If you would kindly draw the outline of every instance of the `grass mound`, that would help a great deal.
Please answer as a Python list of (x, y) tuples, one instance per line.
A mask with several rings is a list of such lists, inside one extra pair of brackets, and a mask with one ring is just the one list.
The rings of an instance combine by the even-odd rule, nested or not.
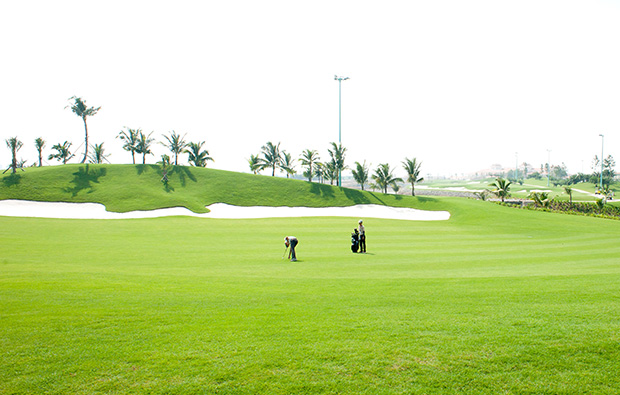
[(104, 204), (108, 211), (120, 212), (175, 207), (185, 207), (197, 213), (206, 212), (205, 206), (219, 202), (233, 205), (246, 206), (260, 205), (275, 206), (339, 207), (360, 204), (375, 204), (433, 210), (437, 210), (437, 200), (430, 198), (415, 198), (408, 196), (387, 195), (310, 182), (195, 167), (175, 166), (168, 174), (169, 184), (163, 185), (160, 165), (108, 165), (74, 164), (54, 167), (31, 168), (13, 175), (5, 175), (0, 183), (0, 199), (15, 199), (41, 201), (74, 202), (91, 202)]

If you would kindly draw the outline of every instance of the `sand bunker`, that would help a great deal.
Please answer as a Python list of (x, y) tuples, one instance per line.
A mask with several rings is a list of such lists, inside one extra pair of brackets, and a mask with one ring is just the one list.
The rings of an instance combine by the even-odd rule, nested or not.
[(235, 206), (219, 203), (207, 206), (210, 212), (203, 214), (194, 213), (185, 208), (179, 207), (146, 211), (135, 211), (124, 213), (107, 212), (104, 205), (93, 203), (79, 203), (39, 202), (16, 200), (2, 200), (0, 204), (0, 216), (51, 218), (82, 219), (113, 219), (150, 218), (170, 216), (188, 216), (204, 218), (237, 219), (270, 218), (299, 217), (348, 217), (393, 219), (422, 221), (445, 220), (449, 219), (450, 215), (448, 211), (428, 211), (405, 208), (390, 207), (379, 205), (359, 205), (347, 207), (331, 207), (321, 208), (299, 207), (275, 207), (255, 206), (249, 207)]

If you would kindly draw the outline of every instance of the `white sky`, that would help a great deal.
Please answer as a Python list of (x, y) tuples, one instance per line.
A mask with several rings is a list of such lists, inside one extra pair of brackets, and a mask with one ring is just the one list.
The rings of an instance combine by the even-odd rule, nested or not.
[[(552, 164), (566, 163), (570, 172), (589, 171), (592, 158), (601, 153), (601, 133), (605, 134), (605, 152), (619, 160), (618, 135), (620, 128), (620, 2), (608, 0), (508, 1), (495, 0), (411, 1), (234, 1), (22, 1), (0, 0), (0, 139), (16, 136), (25, 143), (18, 156), (32, 163), (36, 158), (34, 139), (41, 136), (47, 141), (46, 158), (53, 144), (69, 140), (76, 149), (84, 140), (83, 122), (66, 108), (69, 96), (82, 96), (89, 106), (103, 106), (100, 112), (89, 120), (90, 143), (103, 143), (113, 163), (131, 163), (131, 157), (116, 137), (123, 127), (140, 128), (162, 141), (162, 134), (175, 130), (191, 141), (206, 141), (205, 147), (216, 161), (208, 167), (248, 172), (247, 158), (268, 141), (279, 143), (297, 159), (304, 148), (316, 149), (325, 161), (330, 142), (338, 140), (338, 86), (334, 74), (351, 77), (342, 83), (342, 143), (347, 149), (347, 165), (366, 160), (373, 167), (387, 161), (402, 175), (400, 162), (407, 156), (423, 160), (423, 175), (455, 175), (487, 168), (496, 163), (513, 168), (517, 158), (539, 168), (550, 155)], [(6, 168), (10, 162), (10, 152), (2, 142), (0, 164)], [(146, 162), (155, 163), (167, 149), (159, 144)]]

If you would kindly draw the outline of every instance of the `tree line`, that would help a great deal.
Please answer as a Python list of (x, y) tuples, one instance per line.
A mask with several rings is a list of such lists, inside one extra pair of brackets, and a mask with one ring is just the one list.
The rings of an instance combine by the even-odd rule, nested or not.
[[(328, 180), (330, 184), (340, 186), (342, 172), (348, 168), (345, 164), (346, 148), (333, 142), (328, 150), (329, 160), (322, 162), (317, 150), (305, 149), (299, 158), (301, 165), (304, 169), (303, 176), (311, 182), (315, 179), (322, 184)], [(163, 155), (159, 163), (165, 165), (178, 165), (178, 156), (186, 152), (190, 164), (197, 167), (206, 167), (207, 163), (214, 160), (204, 148), (205, 141), (191, 142), (185, 140), (185, 136), (173, 131), (163, 135), (163, 140), (159, 143), (167, 147), (174, 159), (167, 155)], [(280, 149), (280, 143), (276, 144), (269, 142), (262, 146), (259, 155), (252, 155), (248, 160), (251, 171), (255, 174), (268, 169), (274, 177), (277, 169), (283, 171), (288, 177), (296, 174), (294, 159), (290, 153)], [(363, 191), (367, 185), (374, 189), (378, 189), (387, 193), (390, 186), (396, 194), (399, 189), (398, 183), (404, 183), (403, 179), (394, 175), (394, 169), (387, 163), (380, 163), (372, 174), (365, 160), (363, 163), (357, 162), (352, 170), (353, 177)], [(70, 103), (67, 107), (84, 122), (84, 154), (80, 163), (88, 162), (98, 164), (109, 162), (103, 143), (93, 144), (89, 142), (88, 125), (88, 118), (95, 116), (102, 107), (89, 107), (84, 99), (74, 96), (69, 99)], [(152, 136), (154, 132), (146, 133), (141, 130), (125, 127), (117, 136), (123, 143), (122, 148), (131, 153), (132, 163), (136, 165), (136, 156), (142, 156), (142, 164), (146, 164), (146, 155), (153, 155), (152, 148), (156, 141)], [(415, 195), (415, 184), (422, 181), (421, 172), (421, 163), (415, 158), (405, 158), (402, 164), (407, 176), (407, 181), (411, 186), (412, 195)], [(48, 156), (48, 160), (56, 160), (65, 164), (75, 156), (72, 150), (72, 142), (64, 141), (51, 146), (53, 152)], [(25, 166), (25, 160), (17, 161), (17, 153), (24, 145), (16, 136), (5, 140), (11, 152), (12, 160), (9, 168), (14, 173)], [(48, 143), (40, 136), (34, 141), (38, 154), (38, 167), (43, 165), (43, 150)]]
[[(86, 162), (99, 164), (108, 162), (109, 154), (105, 153), (104, 143), (94, 144), (89, 143), (87, 119), (97, 114), (101, 107), (88, 107), (82, 98), (74, 96), (69, 99), (71, 103), (65, 108), (70, 108), (73, 113), (83, 120), (85, 137), (84, 144), (84, 155), (80, 163)], [(193, 142), (185, 141), (185, 135), (181, 136), (173, 130), (168, 133), (160, 143), (169, 149), (174, 158), (174, 164), (177, 165), (179, 154), (188, 153), (188, 162), (192, 165), (199, 167), (205, 167), (208, 161), (215, 161), (204, 147), (205, 141)], [(152, 136), (153, 132), (146, 134), (140, 129), (133, 129), (125, 127), (117, 136), (123, 143), (123, 149), (131, 153), (132, 157), (132, 163), (136, 164), (136, 155), (142, 155), (142, 163), (146, 164), (146, 155), (153, 155), (151, 148), (156, 141)], [(51, 148), (54, 152), (48, 156), (48, 160), (56, 160), (65, 164), (75, 156), (72, 150), (72, 142), (66, 141), (55, 144)], [(5, 172), (10, 169), (14, 173), (25, 166), (26, 160), (17, 160), (17, 153), (24, 145), (16, 136), (5, 140), (12, 157), (11, 164)], [(43, 166), (43, 150), (48, 143), (40, 136), (34, 142), (38, 155), (38, 166)], [(162, 162), (170, 162), (168, 155), (162, 155)]]
[[(328, 150), (328, 160), (322, 162), (318, 151), (311, 149), (304, 149), (298, 159), (303, 169), (302, 175), (310, 182), (315, 180), (321, 183), (328, 181), (332, 185), (340, 186), (341, 173), (350, 167), (345, 166), (346, 148), (332, 141)], [(291, 154), (280, 148), (281, 143), (275, 144), (271, 141), (263, 145), (258, 154), (249, 156), (248, 163), (250, 169), (255, 175), (263, 171), (268, 169), (274, 177), (277, 169), (285, 173), (287, 177), (296, 174), (294, 159)], [(388, 187), (392, 188), (396, 194), (399, 189), (398, 183), (404, 183), (403, 179), (394, 175), (395, 170), (387, 163), (382, 163), (377, 166), (372, 174), (370, 169), (366, 162), (361, 163), (356, 161), (355, 166), (351, 171), (355, 181), (363, 191), (367, 185), (374, 189), (379, 189), (384, 193), (388, 193)], [(415, 184), (425, 180), (421, 176), (421, 162), (414, 158), (405, 158), (402, 164), (407, 176), (407, 181), (411, 186), (412, 195), (415, 195)]]

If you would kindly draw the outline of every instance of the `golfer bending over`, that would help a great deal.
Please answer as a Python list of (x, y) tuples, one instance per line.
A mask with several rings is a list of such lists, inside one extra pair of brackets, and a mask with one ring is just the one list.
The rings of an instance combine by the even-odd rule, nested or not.
[(298, 239), (294, 236), (286, 236), (284, 239), (284, 243), (287, 248), (290, 246), (290, 250), (288, 256), (288, 257), (292, 262), (297, 261), (296, 257), (295, 248), (298, 243)]

